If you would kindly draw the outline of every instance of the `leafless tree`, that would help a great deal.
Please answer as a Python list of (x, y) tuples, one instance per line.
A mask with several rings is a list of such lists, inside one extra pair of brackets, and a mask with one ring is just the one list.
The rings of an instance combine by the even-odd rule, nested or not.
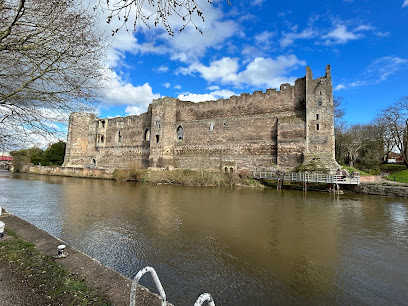
[[(175, 16), (181, 19), (184, 25), (178, 30), (181, 32), (190, 24), (194, 26), (201, 34), (203, 34), (193, 17), (198, 17), (198, 20), (205, 21), (203, 9), (200, 5), (200, 2), (207, 2), (212, 4), (212, 0), (114, 0), (113, 2), (109, 0), (100, 0), (98, 6), (105, 10), (111, 12), (107, 18), (108, 23), (112, 22), (112, 18), (118, 18), (122, 23), (121, 27), (125, 27), (128, 31), (128, 22), (132, 22), (132, 29), (135, 30), (138, 25), (143, 24), (150, 28), (149, 20), (156, 26), (161, 24), (170, 35), (174, 35), (169, 19), (171, 16)], [(118, 32), (121, 28), (113, 30), (112, 35)], [(231, 1), (225, 1), (230, 5), (231, 5)]]
[(103, 40), (96, 30), (96, 17), (83, 8), (77, 0), (52, 1), (42, 0), (0, 0), (0, 143), (9, 143), (18, 136), (27, 136), (32, 133), (55, 133), (49, 121), (60, 122), (65, 120), (67, 114), (73, 111), (84, 111), (92, 109), (94, 105), (94, 100), (98, 95), (103, 74), (104, 50)]
[(406, 166), (408, 166), (408, 96), (405, 96), (395, 103), (386, 109), (381, 112), (380, 117), (382, 121), (386, 126), (387, 132), (390, 136), (390, 138), (395, 146), (399, 151), (401, 155)]

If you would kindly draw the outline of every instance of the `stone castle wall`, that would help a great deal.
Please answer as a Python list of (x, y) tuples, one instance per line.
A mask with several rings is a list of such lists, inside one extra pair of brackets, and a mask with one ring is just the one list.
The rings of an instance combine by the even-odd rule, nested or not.
[(334, 140), (332, 90), (329, 65), (324, 76), (314, 80), (310, 68), (307, 68), (305, 77), (296, 80), (295, 85), (282, 84), (279, 90), (269, 89), (265, 92), (257, 91), (252, 94), (243, 94), (226, 99), (196, 103), (183, 101), (167, 97), (155, 100), (149, 106), (147, 112), (138, 116), (130, 116), (122, 118), (98, 119), (94, 115), (74, 113), (70, 118), (66, 156), (64, 165), (68, 167), (91, 167), (114, 168), (127, 167), (134, 163), (140, 167), (161, 167), (172, 166), (177, 168), (204, 169), (215, 169), (234, 171), (242, 169), (255, 170), (285, 170), (292, 169), (302, 164), (308, 155), (334, 156)]

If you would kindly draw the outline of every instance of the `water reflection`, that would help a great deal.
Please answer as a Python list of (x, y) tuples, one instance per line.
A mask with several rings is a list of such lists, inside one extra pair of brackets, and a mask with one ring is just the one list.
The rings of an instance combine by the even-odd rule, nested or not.
[(157, 271), (170, 300), (179, 305), (191, 305), (202, 292), (210, 292), (218, 305), (311, 304), (407, 303), (408, 271), (406, 266), (408, 229), (408, 203), (405, 199), (352, 195), (335, 196), (310, 192), (305, 197), (302, 192), (286, 190), (265, 190), (181, 187), (177, 186), (151, 186), (133, 183), (28, 175), (16, 175), (12, 178), (8, 174), (0, 176), (0, 200), (7, 209), (53, 234), (125, 275), (131, 277), (144, 265), (152, 265)]

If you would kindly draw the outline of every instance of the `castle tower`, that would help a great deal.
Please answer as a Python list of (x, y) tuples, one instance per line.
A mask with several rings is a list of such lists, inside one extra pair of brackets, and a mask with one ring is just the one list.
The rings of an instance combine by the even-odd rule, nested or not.
[(154, 100), (152, 106), (150, 149), (150, 156), (149, 165), (152, 167), (164, 167), (173, 165), (174, 149), (174, 143), (176, 139), (176, 98), (165, 97), (163, 98)]
[(63, 166), (70, 167), (82, 167), (86, 165), (96, 165), (96, 130), (98, 123), (98, 121), (95, 115), (87, 113), (72, 113), (69, 119), (69, 123), (66, 149)]
[(333, 94), (331, 74), (330, 65), (327, 64), (325, 76), (314, 79), (310, 66), (306, 67), (306, 140), (305, 163), (312, 159), (319, 158), (326, 168), (331, 169), (339, 167), (335, 160), (335, 147), (334, 124), (334, 117)]

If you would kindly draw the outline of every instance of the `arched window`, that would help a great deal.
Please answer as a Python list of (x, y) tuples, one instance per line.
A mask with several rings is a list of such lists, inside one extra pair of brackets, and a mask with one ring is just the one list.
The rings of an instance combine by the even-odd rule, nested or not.
[(156, 138), (156, 143), (159, 143), (159, 139), (160, 137), (157, 133)]
[(144, 133), (144, 141), (150, 141), (150, 132), (148, 128), (147, 127)]
[(179, 140), (183, 140), (184, 134), (182, 125), (181, 127), (180, 125), (177, 129), (177, 139)]
[(95, 165), (96, 165), (96, 159), (94, 157), (92, 160), (92, 164)]

